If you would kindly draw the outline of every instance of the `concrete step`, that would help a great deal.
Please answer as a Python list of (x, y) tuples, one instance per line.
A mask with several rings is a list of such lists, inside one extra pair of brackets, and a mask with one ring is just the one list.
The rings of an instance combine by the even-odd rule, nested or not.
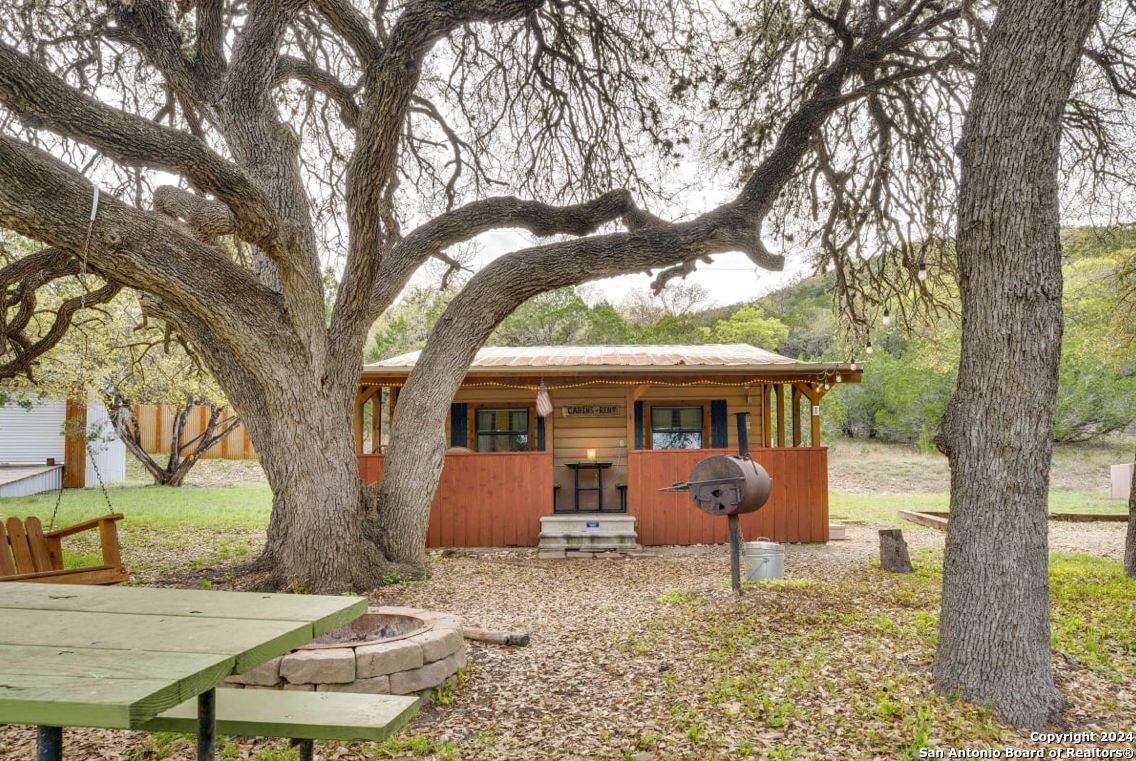
[(635, 517), (624, 514), (592, 513), (575, 513), (547, 516), (542, 516), (539, 549), (544, 550), (585, 550), (590, 551), (638, 549)]

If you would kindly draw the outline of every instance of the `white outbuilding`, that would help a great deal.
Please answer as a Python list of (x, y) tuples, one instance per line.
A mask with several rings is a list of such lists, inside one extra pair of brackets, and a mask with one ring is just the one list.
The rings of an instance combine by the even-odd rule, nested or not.
[[(61, 400), (45, 400), (28, 407), (12, 403), (0, 406), (0, 497), (22, 496), (58, 489), (61, 485), (78, 487), (97, 484), (99, 475), (104, 483), (125, 480), (126, 448), (115, 434), (106, 409), (99, 401), (92, 401), (85, 410), (78, 404)], [(78, 425), (67, 426), (68, 415), (81, 421), (85, 412), (88, 443), (85, 447)]]

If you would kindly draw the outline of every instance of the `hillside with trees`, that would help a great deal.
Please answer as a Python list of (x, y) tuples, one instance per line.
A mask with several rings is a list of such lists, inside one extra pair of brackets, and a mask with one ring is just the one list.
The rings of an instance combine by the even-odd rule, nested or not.
[[(867, 363), (862, 383), (839, 388), (823, 400), (827, 433), (912, 444), (926, 449), (956, 385), (961, 336), (952, 282), (941, 287), (945, 309), (940, 317), (906, 325), (891, 311), (870, 330), (870, 347), (849, 348), (833, 309), (834, 273), (811, 275), (747, 303), (713, 305), (705, 288), (683, 282), (672, 283), (657, 296), (646, 290), (632, 292), (614, 304), (586, 288), (563, 288), (532, 298), (502, 322), (489, 341), (490, 346), (747, 343), (800, 359), (821, 361), (854, 359)], [(1136, 229), (1071, 229), (1064, 231), (1065, 323), (1055, 441), (1061, 443), (1083, 442), (1130, 427), (1136, 419), (1136, 350), (1119, 325), (1128, 288), (1125, 272), (1136, 257)], [(413, 291), (375, 323), (369, 338), (367, 362), (419, 349), (457, 290), (418, 289)]]

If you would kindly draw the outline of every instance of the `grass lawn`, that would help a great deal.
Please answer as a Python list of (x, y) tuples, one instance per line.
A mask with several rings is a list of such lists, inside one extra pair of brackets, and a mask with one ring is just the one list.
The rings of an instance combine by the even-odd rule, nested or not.
[[(161, 574), (172, 571), (251, 559), (262, 543), (271, 508), (271, 492), (265, 483), (219, 487), (107, 486), (107, 493), (114, 511), (126, 516), (118, 525), (124, 560), (134, 577), (132, 584), (150, 584)], [(99, 488), (65, 490), (54, 525), (63, 527), (106, 514), (108, 507)], [(0, 516), (38, 516), (46, 527), (50, 523), (56, 500), (55, 493), (0, 499)], [(97, 532), (64, 539), (64, 560), (68, 567), (95, 564), (100, 559)]]
[[(529, 549), (437, 556), (429, 578), (374, 590), (372, 602), (442, 609), (459, 614), (476, 626), (529, 631), (533, 645), (518, 649), (470, 643), (470, 663), (460, 688), (438, 695), (406, 731), (384, 744), (316, 744), (325, 759), (613, 759), (918, 759), (920, 748), (1043, 748), (1007, 726), (986, 708), (932, 693), (930, 673), (938, 622), (943, 534), (895, 519), (897, 509), (946, 510), (942, 457), (872, 443), (839, 441), (833, 449), (831, 513), (853, 521), (848, 542), (787, 546), (786, 582), (750, 585), (740, 600), (728, 592), (728, 558), (722, 546), (662, 550), (657, 557), (621, 561), (539, 562)], [(1123, 524), (1062, 524), (1051, 527), (1058, 548), (1075, 550), (1051, 554), (1052, 629), (1057, 683), (1070, 702), (1064, 718), (1072, 731), (1136, 730), (1136, 586), (1114, 558), (1123, 538)], [(155, 583), (163, 573), (249, 559), (262, 544), (272, 497), (264, 483), (249, 483), (244, 468), (239, 478), (205, 479), (235, 485), (173, 489), (132, 484), (108, 489), (115, 509), (128, 517), (120, 524), (125, 561), (141, 584)], [(1054, 458), (1051, 510), (1120, 512), (1124, 503), (1106, 499), (1099, 470), (1111, 461), (1119, 462), (1125, 445), (1082, 452), (1069, 448)], [(194, 757), (192, 741), (180, 735), (68, 730), (90, 757), (140, 761), (188, 761)], [(875, 525), (902, 525), (916, 560), (916, 573), (897, 577), (877, 568)], [(220, 758), (286, 761), (297, 757), (284, 741), (227, 739)], [(56, 526), (81, 521), (107, 511), (98, 489), (65, 493)], [(35, 734), (25, 727), (0, 728), (0, 758), (33, 759)], [(51, 517), (55, 495), (0, 500), (0, 515)], [(98, 546), (90, 541), (68, 559), (75, 562)]]

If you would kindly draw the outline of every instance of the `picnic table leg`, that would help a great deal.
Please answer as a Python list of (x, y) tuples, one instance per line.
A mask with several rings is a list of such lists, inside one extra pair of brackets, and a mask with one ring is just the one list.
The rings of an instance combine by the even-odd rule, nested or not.
[(216, 761), (216, 692), (214, 688), (198, 695), (198, 736), (197, 745), (198, 761)]
[(291, 744), (298, 749), (299, 761), (313, 761), (313, 755), (314, 741), (310, 739), (294, 739)]
[(62, 761), (62, 728), (51, 726), (38, 726), (37, 761)]

